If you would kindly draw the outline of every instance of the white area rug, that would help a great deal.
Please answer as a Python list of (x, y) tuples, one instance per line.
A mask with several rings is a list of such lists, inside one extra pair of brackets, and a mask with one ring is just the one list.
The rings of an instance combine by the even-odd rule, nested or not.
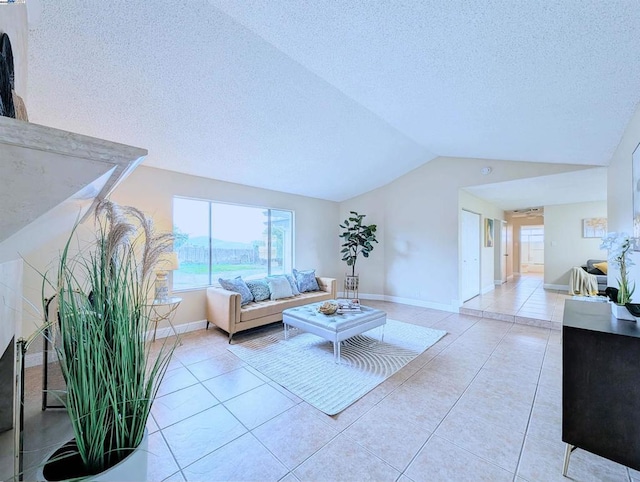
[(348, 407), (446, 335), (445, 331), (431, 329), (388, 319), (384, 329), (384, 342), (379, 341), (383, 329), (377, 328), (343, 342), (341, 363), (334, 363), (333, 344), (317, 336), (293, 328), (289, 329), (289, 339), (285, 341), (283, 331), (230, 346), (229, 350), (241, 359), (291, 392), (328, 415), (334, 415)]

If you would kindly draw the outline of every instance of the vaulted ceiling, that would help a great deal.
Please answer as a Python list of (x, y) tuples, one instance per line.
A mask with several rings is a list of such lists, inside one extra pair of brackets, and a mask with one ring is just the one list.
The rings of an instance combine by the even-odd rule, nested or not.
[(640, 99), (640, 8), (630, 0), (584, 1), (381, 1), (205, 0), (104, 1), (42, 0), (42, 13), (29, 34), (28, 107), (31, 121), (149, 149), (146, 165), (244, 184), (339, 201), (379, 187), (438, 156), (466, 157), (606, 166)]

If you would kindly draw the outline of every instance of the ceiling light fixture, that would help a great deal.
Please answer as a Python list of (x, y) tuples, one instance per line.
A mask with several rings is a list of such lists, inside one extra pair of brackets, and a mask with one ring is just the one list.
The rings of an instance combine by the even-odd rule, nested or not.
[(487, 175), (491, 173), (492, 172), (492, 168), (490, 167), (482, 167), (480, 171), (482, 175)]

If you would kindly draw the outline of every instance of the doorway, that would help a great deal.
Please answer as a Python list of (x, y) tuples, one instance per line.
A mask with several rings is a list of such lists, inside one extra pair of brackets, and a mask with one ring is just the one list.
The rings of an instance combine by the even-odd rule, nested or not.
[(460, 297), (463, 302), (468, 300), (480, 294), (480, 246), (481, 242), (480, 215), (466, 210), (462, 210), (461, 219), (461, 249), (460, 256), (461, 260), (460, 277)]
[(529, 273), (544, 273), (544, 225), (532, 225), (530, 226), (522, 226), (520, 232), (520, 273), (524, 274)]
[(509, 254), (508, 251), (508, 229), (506, 221), (495, 219), (494, 221), (494, 225), (499, 232), (499, 238), (494, 246), (494, 284), (498, 286), (507, 282), (507, 263)]

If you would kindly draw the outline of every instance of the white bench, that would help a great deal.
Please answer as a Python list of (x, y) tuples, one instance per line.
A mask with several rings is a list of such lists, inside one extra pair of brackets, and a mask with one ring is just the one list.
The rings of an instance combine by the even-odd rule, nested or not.
[[(339, 363), (341, 354), (340, 346), (342, 341), (357, 335), (386, 324), (386, 313), (378, 309), (362, 306), (360, 312), (352, 312), (343, 314), (325, 315), (317, 311), (324, 302), (319, 302), (287, 309), (282, 312), (283, 316), (285, 339), (288, 339), (288, 327), (292, 326), (321, 337), (333, 343), (335, 361)], [(384, 340), (384, 330), (380, 339)]]

